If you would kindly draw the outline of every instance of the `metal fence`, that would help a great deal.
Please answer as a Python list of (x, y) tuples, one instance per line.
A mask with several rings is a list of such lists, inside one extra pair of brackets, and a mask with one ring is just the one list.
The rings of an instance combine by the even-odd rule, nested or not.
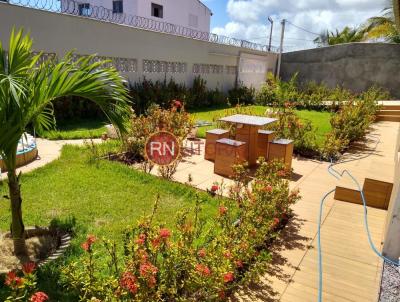
[[(206, 32), (204, 32), (178, 25), (139, 16), (122, 13), (114, 13), (112, 9), (108, 9), (101, 6), (82, 7), (82, 3), (77, 2), (73, 0), (9, 0), (8, 3), (14, 5), (53, 12), (57, 13), (66, 14), (108, 22), (118, 24), (122, 24), (136, 28), (185, 37), (208, 42), (246, 48), (259, 51), (268, 52), (268, 46), (247, 41)], [(277, 48), (271, 51), (277, 52)]]

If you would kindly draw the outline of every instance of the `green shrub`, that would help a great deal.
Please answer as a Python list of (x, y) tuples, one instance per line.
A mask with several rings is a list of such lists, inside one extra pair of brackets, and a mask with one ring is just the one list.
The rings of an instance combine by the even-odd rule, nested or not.
[(232, 89), (228, 91), (229, 104), (230, 103), (231, 105), (235, 105), (242, 104), (240, 105), (249, 104), (254, 104), (255, 102), (255, 89), (252, 87), (248, 87), (241, 84), (238, 84)]
[(315, 129), (312, 125), (311, 121), (305, 120), (301, 120), (296, 114), (294, 109), (294, 105), (287, 102), (284, 107), (278, 108), (278, 110), (269, 115), (278, 119), (278, 120), (274, 125), (273, 123), (272, 129), (276, 131), (276, 137), (279, 138), (292, 139), (294, 142), (294, 151), (298, 154), (305, 156), (314, 156), (318, 154), (318, 150), (317, 146), (315, 133)]
[[(276, 232), (287, 220), (290, 213), (289, 206), (299, 200), (298, 191), (290, 192), (288, 181), (283, 178), (286, 174), (283, 163), (276, 162), (268, 163), (262, 161), (253, 181), (248, 188), (248, 173), (243, 166), (234, 167), (238, 174), (235, 185), (231, 189), (236, 199), (226, 199), (217, 195), (219, 206), (216, 210), (214, 219), (207, 221), (201, 218), (202, 206), (198, 199), (194, 209), (180, 211), (175, 220), (175, 230), (168, 230), (164, 224), (155, 224), (153, 217), (157, 210), (159, 201), (155, 204), (152, 215), (144, 218), (133, 227), (128, 227), (124, 235), (124, 256), (120, 258), (116, 244), (108, 240), (98, 240), (91, 234), (82, 245), (85, 255), (80, 259), (67, 265), (62, 269), (65, 286), (83, 301), (224, 301), (237, 285), (246, 284), (255, 280), (265, 272), (271, 256), (268, 250), (268, 242), (276, 236)], [(108, 265), (103, 267), (95, 255), (101, 247), (108, 253)]]
[(367, 91), (359, 95), (359, 98), (342, 103), (338, 112), (332, 114), (331, 121), (332, 128), (331, 132), (327, 135), (327, 139), (324, 146), (321, 151), (322, 156), (327, 159), (336, 158), (344, 151), (345, 151), (352, 142), (362, 139), (370, 126), (375, 120), (375, 116), (379, 108), (377, 101), (388, 97), (387, 93), (381, 89), (373, 87)]
[[(153, 169), (153, 164), (147, 161), (144, 151), (147, 139), (153, 134), (159, 131), (167, 131), (173, 134), (178, 139), (181, 144), (193, 128), (194, 122), (190, 115), (185, 111), (183, 106), (179, 101), (175, 101), (169, 109), (163, 109), (156, 105), (151, 106), (144, 115), (139, 116), (133, 115), (131, 119), (131, 125), (129, 133), (124, 138), (124, 148), (126, 152), (126, 157), (131, 161), (142, 163), (142, 168), (145, 172), (149, 172)], [(173, 165), (168, 168), (159, 167), (159, 174), (165, 178), (171, 178), (174, 173), (177, 166), (182, 158), (178, 158)]]

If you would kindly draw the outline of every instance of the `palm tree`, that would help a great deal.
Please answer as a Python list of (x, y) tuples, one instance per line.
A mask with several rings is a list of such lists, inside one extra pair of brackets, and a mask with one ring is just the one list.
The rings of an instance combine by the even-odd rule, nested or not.
[(398, 31), (400, 31), (400, 0), (393, 0), (393, 9), (394, 13), (395, 21), (397, 28)]
[(4, 49), (0, 42), (0, 153), (8, 172), (9, 197), (11, 205), (11, 232), (14, 243), (14, 253), (19, 254), (25, 254), (25, 230), (22, 216), (20, 182), (20, 175), (16, 175), (16, 156), (19, 139), (31, 124), (39, 130), (47, 129), (53, 125), (54, 119), (52, 107), (52, 102), (62, 97), (69, 96), (77, 96), (95, 102), (104, 112), (109, 119), (122, 133), (126, 131), (126, 121), (129, 114), (129, 103), (123, 79), (114, 68), (103, 68), (105, 62), (99, 62), (93, 63), (93, 56), (83, 57), (74, 63), (71, 53), (57, 63), (50, 61), (39, 63), (40, 55), (33, 56), (32, 51), (32, 41), (29, 35), (23, 35), (22, 29), (17, 33), (13, 30), (11, 34), (8, 53)]
[(381, 16), (373, 17), (368, 20), (366, 26), (365, 26), (367, 34), (366, 37), (368, 39), (384, 39), (385, 42), (396, 43), (400, 43), (400, 30), (395, 21), (400, 22), (398, 19), (399, 18), (398, 13), (399, 5), (398, 0), (393, 0), (393, 6), (390, 6), (384, 9)]
[(320, 34), (320, 36), (315, 39), (314, 42), (320, 46), (337, 45), (337, 44), (350, 43), (359, 42), (363, 41), (365, 33), (365, 31), (361, 28), (354, 28), (346, 27), (341, 31), (337, 30), (336, 28), (336, 33), (327, 31)]

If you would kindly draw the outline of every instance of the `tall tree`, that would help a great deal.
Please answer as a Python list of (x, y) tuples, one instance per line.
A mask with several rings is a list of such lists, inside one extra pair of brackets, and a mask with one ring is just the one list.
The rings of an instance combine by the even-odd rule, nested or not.
[(369, 39), (382, 39), (386, 42), (393, 43), (400, 43), (400, 30), (398, 26), (397, 28), (396, 21), (397, 20), (395, 11), (398, 15), (398, 5), (400, 4), (395, 2), (400, 0), (393, 0), (393, 5), (386, 8), (382, 11), (382, 15), (374, 17), (368, 19), (367, 23), (365, 27), (367, 33), (366, 38)]
[(93, 56), (84, 57), (75, 62), (69, 54), (58, 62), (48, 61), (39, 63), (40, 55), (32, 55), (32, 41), (29, 35), (24, 35), (21, 29), (17, 34), (13, 29), (10, 39), (7, 53), (0, 41), (0, 153), (8, 172), (9, 197), (11, 205), (11, 232), (14, 243), (14, 250), (16, 254), (25, 254), (25, 231), (22, 214), (22, 200), (20, 188), (20, 176), (16, 172), (16, 156), (19, 140), (29, 125), (33, 125), (38, 129), (48, 129), (53, 125), (54, 119), (52, 107), (52, 102), (62, 97), (69, 96), (77, 96), (96, 103), (104, 112), (109, 119), (122, 133), (126, 131), (126, 122), (130, 112), (127, 90), (123, 79), (114, 68), (106, 68), (103, 62), (93, 63)]
[(346, 43), (350, 43), (359, 42), (363, 41), (365, 35), (365, 31), (361, 28), (355, 28), (346, 27), (340, 32), (337, 28), (335, 32), (331, 32), (327, 31), (320, 34), (320, 36), (315, 39), (313, 42), (320, 46), (325, 46), (341, 44)]

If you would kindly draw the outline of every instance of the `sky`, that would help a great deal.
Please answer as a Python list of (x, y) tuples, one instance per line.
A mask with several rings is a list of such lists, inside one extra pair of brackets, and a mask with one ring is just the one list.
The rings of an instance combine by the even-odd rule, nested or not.
[[(315, 47), (313, 41), (317, 36), (317, 34), (327, 30), (334, 31), (338, 29), (342, 29), (346, 26), (354, 27), (363, 23), (370, 17), (379, 15), (384, 7), (388, 6), (388, 0), (202, 0), (213, 12), (211, 27), (211, 31), (218, 34), (247, 40), (263, 44), (268, 44), (269, 28), (268, 15), (274, 19), (273, 45), (279, 46), (281, 26), (280, 21), (286, 18), (289, 22), (286, 28), (284, 45), (286, 51), (307, 48)], [(307, 32), (297, 27), (309, 30)]]

